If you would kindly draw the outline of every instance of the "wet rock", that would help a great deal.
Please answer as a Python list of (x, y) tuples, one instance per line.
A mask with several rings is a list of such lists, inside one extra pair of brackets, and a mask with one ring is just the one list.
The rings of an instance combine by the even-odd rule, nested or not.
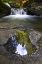
[[(0, 46), (0, 52), (2, 52), (0, 53), (0, 64), (37, 64), (38, 63), (38, 64), (42, 64), (42, 48), (40, 49), (40, 52), (37, 51), (37, 52), (35, 52), (36, 53), (30, 56), (28, 56), (28, 55), (22, 56), (20, 54), (11, 54), (9, 52), (7, 52), (7, 50), (3, 46)], [(30, 37), (32, 35), (34, 36), (35, 34), (37, 34), (35, 37), (32, 37), (31, 40), (33, 40), (34, 39), (34, 41), (36, 41), (36, 42), (39, 41), (38, 43), (40, 43), (41, 42), (40, 46), (42, 47), (41, 43), (42, 44), (42, 38), (41, 37), (42, 35), (40, 32), (32, 30), (29, 32)], [(4, 36), (4, 35), (3, 36), (0, 34), (2, 37), (0, 37), (0, 41), (3, 40), (3, 38), (5, 39), (4, 42), (6, 42), (6, 44), (4, 43), (6, 47), (8, 45), (8, 48), (10, 44), (12, 44), (12, 41), (15, 39), (13, 38), (13, 40), (12, 40), (12, 38), (10, 38), (8, 37), (9, 39), (4, 38), (3, 36)], [(41, 38), (40, 41), (39, 41), (39, 38), (38, 35), (40, 36), (40, 38)], [(37, 39), (36, 39), (36, 36), (37, 36)], [(9, 40), (10, 40), (10, 43), (9, 43)], [(8, 41), (6, 42), (6, 41)], [(7, 43), (8, 42), (8, 44)], [(14, 32), (14, 31), (13, 31)], [(33, 32), (33, 33), (32, 32)], [(4, 33), (3, 33), (4, 34)], [(7, 33), (6, 33), (7, 34)], [(40, 34), (40, 35), (39, 35)], [(6, 36), (6, 35), (5, 35)], [(3, 38), (2, 38), (3, 37)], [(7, 44), (7, 45), (6, 45)], [(12, 45), (13, 46), (13, 45)], [(12, 48), (12, 47), (11, 48)], [(10, 50), (11, 50), (11, 49)]]
[(28, 10), (27, 8), (27, 14), (29, 15), (33, 15), (40, 16), (42, 14), (38, 13), (40, 11), (36, 10)]
[(19, 6), (13, 3), (9, 3), (12, 9), (13, 8), (19, 8)]
[(6, 5), (2, 2), (0, 2), (0, 18), (4, 16), (9, 15), (11, 11), (10, 7)]
[[(32, 31), (30, 32), (29, 36), (27, 30), (24, 29), (24, 30), (17, 30), (14, 37), (15, 37), (15, 39), (12, 37), (9, 38), (6, 43), (3, 44), (7, 51), (10, 52), (11, 54), (20, 54), (20, 55), (25, 55), (26, 54), (27, 55), (28, 54), (29, 56), (32, 56), (34, 54), (35, 56), (36, 52), (38, 52), (39, 47), (37, 42), (39, 38), (38, 38), (38, 36), (36, 35), (38, 39), (36, 39), (36, 37), (35, 37), (35, 33), (37, 34), (37, 32), (34, 32)], [(32, 38), (29, 37), (30, 35)], [(34, 44), (34, 41), (35, 41), (35, 44)], [(37, 44), (36, 46), (35, 44)], [(23, 51), (23, 54), (22, 54)], [(33, 38), (35, 38), (33, 39)], [(19, 47), (21, 47), (19, 48)], [(26, 53), (24, 54), (24, 53)], [(30, 41), (31, 40), (31, 41)], [(20, 49), (20, 50), (19, 49)], [(37, 50), (37, 51), (36, 50)], [(20, 52), (21, 52), (21, 53)]]
[(38, 46), (38, 43), (41, 37), (42, 37), (42, 33), (37, 31), (31, 30), (30, 29), (29, 36), (31, 41), (33, 45)]
[(6, 49), (6, 50), (12, 54), (15, 54), (16, 48), (17, 43), (16, 45), (14, 42), (14, 40), (12, 40), (12, 37), (10, 37), (7, 42), (3, 45)]

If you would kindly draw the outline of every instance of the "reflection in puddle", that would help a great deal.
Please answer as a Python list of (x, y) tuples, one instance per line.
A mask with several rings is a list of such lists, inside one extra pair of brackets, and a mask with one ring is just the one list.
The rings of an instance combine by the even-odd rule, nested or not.
[(6, 43), (5, 45), (4, 43), (4, 46), (8, 52), (10, 52), (12, 54), (18, 54), (23, 56), (24, 55), (28, 55), (26, 54), (31, 55), (35, 53), (37, 49), (36, 50), (36, 46), (33, 45), (30, 40), (27, 30), (17, 30), (15, 36), (14, 37), (10, 37)]
[(23, 46), (19, 44), (18, 44), (16, 52), (17, 53), (21, 55), (26, 55), (27, 53), (27, 51), (25, 45)]
[(14, 53), (18, 54), (22, 55), (22, 56), (27, 54), (26, 46), (25, 45), (23, 46), (17, 43), (13, 37), (10, 37), (6, 43), (5, 45), (4, 43), (4, 46), (8, 52), (12, 53), (10, 54), (16, 54)]
[[(11, 52), (9, 53), (14, 54), (15, 53), (17, 44), (16, 43), (14, 40), (13, 41), (11, 36), (6, 43), (5, 45), (4, 43), (4, 46), (8, 52)], [(14, 42), (15, 42), (15, 43), (14, 44)]]
[(25, 30), (17, 30), (15, 36), (16, 41), (20, 44), (22, 44), (22, 46), (26, 45), (25, 48), (26, 46), (27, 54), (30, 55), (34, 54), (36, 50), (36, 46), (32, 44), (32, 42), (30, 40), (27, 29), (23, 29)]

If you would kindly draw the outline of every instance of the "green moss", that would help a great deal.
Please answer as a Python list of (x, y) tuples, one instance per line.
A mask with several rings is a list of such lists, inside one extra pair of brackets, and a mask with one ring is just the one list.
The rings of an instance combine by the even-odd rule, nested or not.
[(18, 43), (23, 45), (23, 47), (25, 43), (26, 44), (26, 48), (28, 53), (28, 55), (30, 55), (36, 51), (36, 47), (31, 43), (27, 30), (17, 30), (16, 33), (15, 37)]

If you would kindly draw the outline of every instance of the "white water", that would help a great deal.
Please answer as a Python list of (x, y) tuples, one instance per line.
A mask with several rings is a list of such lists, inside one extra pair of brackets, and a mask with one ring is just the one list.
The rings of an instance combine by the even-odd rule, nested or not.
[(27, 14), (25, 10), (24, 12), (24, 9), (11, 9), (11, 15), (19, 15), (17, 14), (22, 15), (26, 15)]
[[(18, 14), (22, 15), (26, 15), (27, 14), (25, 10), (24, 12), (24, 9), (13, 9), (11, 8), (11, 15), (16, 15)], [(5, 4), (10, 7), (11, 7), (7, 2)]]

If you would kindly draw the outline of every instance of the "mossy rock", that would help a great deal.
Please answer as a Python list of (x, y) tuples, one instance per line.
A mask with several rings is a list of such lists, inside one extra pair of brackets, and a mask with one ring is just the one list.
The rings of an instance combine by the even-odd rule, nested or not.
[(17, 30), (16, 33), (15, 37), (17, 42), (20, 44), (22, 44), (22, 46), (26, 45), (26, 47), (28, 55), (31, 55), (35, 53), (36, 49), (36, 47), (31, 43), (27, 30)]
[(0, 2), (0, 17), (3, 16), (10, 14), (10, 7), (9, 7), (2, 2)]

